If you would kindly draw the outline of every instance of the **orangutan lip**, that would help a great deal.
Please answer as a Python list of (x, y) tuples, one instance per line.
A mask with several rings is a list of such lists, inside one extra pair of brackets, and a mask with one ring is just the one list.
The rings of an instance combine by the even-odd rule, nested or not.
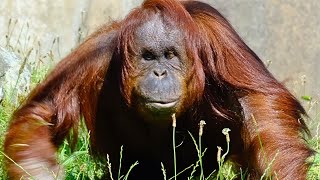
[(176, 105), (178, 101), (166, 102), (156, 101), (158, 102), (150, 102), (149, 104), (153, 106), (153, 107), (160, 108), (170, 108)]

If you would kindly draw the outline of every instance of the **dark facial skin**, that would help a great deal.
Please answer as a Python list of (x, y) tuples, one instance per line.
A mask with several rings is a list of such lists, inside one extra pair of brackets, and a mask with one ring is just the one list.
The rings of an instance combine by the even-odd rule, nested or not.
[(172, 114), (178, 112), (183, 102), (185, 83), (184, 83), (187, 72), (187, 58), (183, 38), (183, 34), (176, 28), (171, 25), (164, 23), (158, 15), (156, 15), (148, 22), (144, 23), (141, 27), (137, 29), (135, 36), (136, 41), (137, 53), (135, 57), (135, 65), (138, 73), (134, 90), (134, 93), (138, 102), (138, 109), (147, 120), (157, 120), (170, 119)]

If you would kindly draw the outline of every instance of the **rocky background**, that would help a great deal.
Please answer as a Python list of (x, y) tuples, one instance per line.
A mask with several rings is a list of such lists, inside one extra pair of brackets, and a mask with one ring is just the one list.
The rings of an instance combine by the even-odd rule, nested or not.
[[(320, 0), (314, 0), (226, 0), (203, 0), (214, 6), (224, 14), (247, 44), (268, 64), (270, 69), (277, 78), (279, 80), (283, 82), (298, 95), (308, 95), (319, 99), (320, 93)], [(0, 46), (17, 51), (22, 52), (26, 55), (30, 56), (30, 59), (36, 59), (41, 54), (46, 54), (56, 61), (62, 58), (76, 46), (89, 34), (102, 24), (122, 18), (133, 8), (139, 5), (143, 0), (57, 0), (53, 1), (45, 0), (1, 0), (0, 7)], [(30, 49), (33, 49), (32, 53), (28, 54)], [(3, 65), (0, 70), (5, 69)]]

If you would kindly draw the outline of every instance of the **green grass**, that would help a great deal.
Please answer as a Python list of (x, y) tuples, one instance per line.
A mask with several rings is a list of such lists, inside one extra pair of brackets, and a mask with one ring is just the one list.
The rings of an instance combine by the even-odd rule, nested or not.
[[(111, 163), (107, 160), (94, 159), (90, 156), (89, 143), (90, 134), (82, 123), (81, 125), (78, 142), (72, 151), (68, 141), (64, 141), (58, 152), (58, 157), (60, 164), (64, 165), (66, 179), (70, 180), (79, 179), (98, 179), (104, 176), (110, 176), (114, 179), (127, 179), (130, 172), (139, 162), (134, 163), (128, 172), (121, 172), (120, 166), (118, 174), (105, 174), (105, 169), (111, 169)], [(31, 67), (32, 72), (30, 89), (36, 86), (45, 76), (48, 71), (61, 56), (55, 56), (56, 53), (59, 54), (59, 38), (55, 38), (52, 43), (52, 49), (44, 55), (40, 54), (41, 44), (39, 41), (36, 47), (33, 47), (30, 36), (27, 34), (23, 45), (20, 40), (23, 28), (29, 28), (28, 24), (24, 25), (21, 30), (14, 32), (18, 22), (10, 20), (6, 37), (7, 40), (4, 46), (9, 50), (16, 52), (24, 62), (23, 66), (27, 65)], [(201, 172), (200, 177), (194, 177), (195, 170), (202, 172), (202, 157), (205, 156), (206, 149), (202, 149), (201, 144), (201, 132), (199, 132), (199, 138), (197, 142), (193, 136), (195, 148), (198, 152), (199, 160), (185, 169), (193, 169), (190, 176), (190, 180), (195, 178), (203, 180), (213, 179), (222, 180), (232, 180), (238, 177), (245, 180), (246, 174), (246, 170), (235, 170), (236, 168), (232, 162), (226, 161), (225, 157), (228, 153), (228, 149), (224, 150), (218, 147), (219, 150), (217, 155), (220, 171), (213, 171), (209, 177), (205, 177)], [(18, 103), (11, 102), (11, 96), (16, 95), (17, 91), (13, 88), (5, 89), (7, 95), (0, 103), (0, 144), (1, 148), (0, 159), (0, 179), (8, 179), (4, 165), (5, 155), (4, 157), (2, 146), (10, 117), (13, 112), (25, 98), (28, 93), (18, 94)], [(313, 135), (308, 142), (310, 146), (318, 152), (320, 149), (320, 116), (319, 99), (306, 95), (303, 91), (300, 99), (310, 116), (309, 127), (313, 127)], [(313, 164), (309, 171), (308, 179), (313, 180), (320, 179), (320, 154), (310, 159)], [(221, 132), (226, 136), (226, 140), (228, 144), (233, 142), (228, 135), (228, 128)], [(162, 170), (164, 179), (173, 179), (176, 177), (167, 177), (165, 168), (162, 163)], [(20, 34), (18, 40), (12, 41), (11, 36), (16, 33)], [(297, 87), (297, 89), (304, 89), (305, 79), (302, 79), (301, 87)], [(177, 176), (182, 172), (174, 172)], [(269, 171), (266, 170), (266, 177)], [(176, 139), (173, 135), (173, 141)], [(122, 149), (120, 155), (122, 158)], [(173, 127), (173, 132), (176, 130)], [(176, 147), (174, 143), (173, 148)]]

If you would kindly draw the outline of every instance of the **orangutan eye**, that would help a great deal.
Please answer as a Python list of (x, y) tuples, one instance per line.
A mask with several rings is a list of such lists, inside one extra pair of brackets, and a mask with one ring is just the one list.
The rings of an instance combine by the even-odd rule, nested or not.
[(145, 53), (144, 51), (142, 55), (143, 59), (148, 60), (152, 60), (156, 59), (156, 57), (153, 53), (149, 51), (145, 51)]
[(171, 50), (170, 50), (166, 52), (165, 53), (165, 58), (167, 59), (171, 59), (175, 57), (176, 55), (175, 56), (175, 51)]

